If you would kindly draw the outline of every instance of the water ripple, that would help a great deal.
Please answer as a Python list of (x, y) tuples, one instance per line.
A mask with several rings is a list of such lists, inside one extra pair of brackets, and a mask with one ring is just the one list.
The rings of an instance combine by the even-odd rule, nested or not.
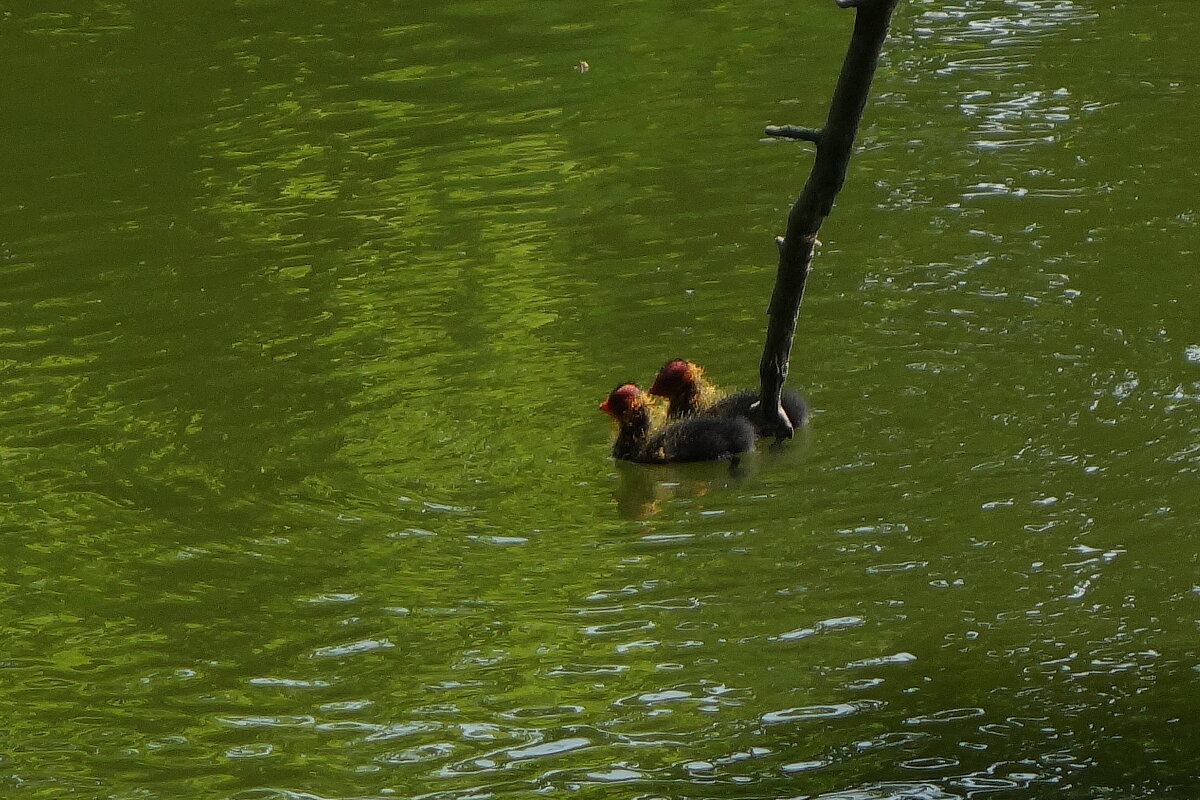
[(767, 724), (773, 724), (802, 721), (814, 719), (830, 719), (844, 717), (867, 711), (874, 711), (883, 708), (886, 704), (880, 701), (854, 701), (856, 702), (796, 707), (770, 712), (760, 715), (760, 720)]
[(983, 716), (985, 712), (983, 708), (971, 707), (969, 708), (948, 709), (930, 714), (910, 717), (904, 720), (905, 724), (916, 726), (952, 722)]

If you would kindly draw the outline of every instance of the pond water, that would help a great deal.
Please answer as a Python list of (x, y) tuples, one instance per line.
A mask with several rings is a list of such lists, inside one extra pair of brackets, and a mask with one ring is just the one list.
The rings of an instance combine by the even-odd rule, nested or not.
[(646, 468), (613, 464), (599, 401), (618, 381), (647, 380), (667, 357), (689, 356), (730, 388), (755, 381), (778, 233), (812, 160), (809, 145), (763, 140), (765, 123), (820, 124), (854, 15), (827, 2), (703, 4), (444, 2), (83, 3), (13, 3), (0, 16), (4, 146), (0, 153), (0, 481), (3, 488), (0, 791), (5, 798), (708, 798), (1161, 798), (1200, 792), (1200, 490), (1200, 316), (1195, 312), (1199, 15), (1186, 3), (1060, 0), (901, 0), (845, 190), (827, 224), (800, 322), (791, 380), (814, 404), (813, 422), (782, 449), (764, 447), (736, 474), (719, 465)]

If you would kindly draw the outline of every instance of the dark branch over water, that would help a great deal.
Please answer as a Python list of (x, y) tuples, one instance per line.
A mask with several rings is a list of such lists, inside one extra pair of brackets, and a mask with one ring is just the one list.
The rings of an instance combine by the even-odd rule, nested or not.
[(780, 405), (782, 387), (786, 380), (798, 315), (813, 257), (820, 225), (831, 212), (836, 196), (844, 184), (853, 145), (891, 18), (899, 0), (834, 0), (839, 8), (855, 8), (854, 28), (824, 127), (817, 129), (794, 126), (768, 126), (766, 135), (815, 142), (817, 155), (807, 181), (789, 213), (786, 232), (779, 242), (779, 261), (775, 284), (768, 311), (768, 326), (760, 366), (760, 402), (756, 410), (760, 429), (785, 439), (793, 434), (793, 427)]

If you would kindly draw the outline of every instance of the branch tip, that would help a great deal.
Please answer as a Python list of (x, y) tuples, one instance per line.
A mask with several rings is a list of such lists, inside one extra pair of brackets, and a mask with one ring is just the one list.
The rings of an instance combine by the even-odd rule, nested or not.
[(780, 126), (770, 125), (763, 129), (766, 135), (775, 137), (807, 141), (815, 143), (819, 143), (824, 132), (820, 129), (808, 128), (790, 125), (784, 125)]

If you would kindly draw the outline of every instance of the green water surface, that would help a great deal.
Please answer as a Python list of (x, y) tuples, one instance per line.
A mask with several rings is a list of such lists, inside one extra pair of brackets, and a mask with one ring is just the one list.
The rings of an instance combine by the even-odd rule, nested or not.
[(608, 458), (609, 425), (595, 406), (617, 382), (649, 379), (666, 358), (686, 355), (731, 388), (754, 382), (774, 267), (774, 242), (812, 158), (808, 144), (763, 140), (764, 124), (820, 124), (854, 16), (828, 1), (715, 3), (242, 0), (215, 3), (12, 2), (0, 10), (0, 634), (0, 797), (255, 800), (573, 798), (604, 800), (951, 800), (955, 798), (1189, 798), (1200, 796), (1200, 315), (1196, 310), (1200, 5), (1142, 0), (901, 0), (847, 185), (827, 226), (801, 317), (791, 376), (815, 406), (813, 423), (782, 449), (762, 448), (738, 474), (718, 465), (629, 469)]

